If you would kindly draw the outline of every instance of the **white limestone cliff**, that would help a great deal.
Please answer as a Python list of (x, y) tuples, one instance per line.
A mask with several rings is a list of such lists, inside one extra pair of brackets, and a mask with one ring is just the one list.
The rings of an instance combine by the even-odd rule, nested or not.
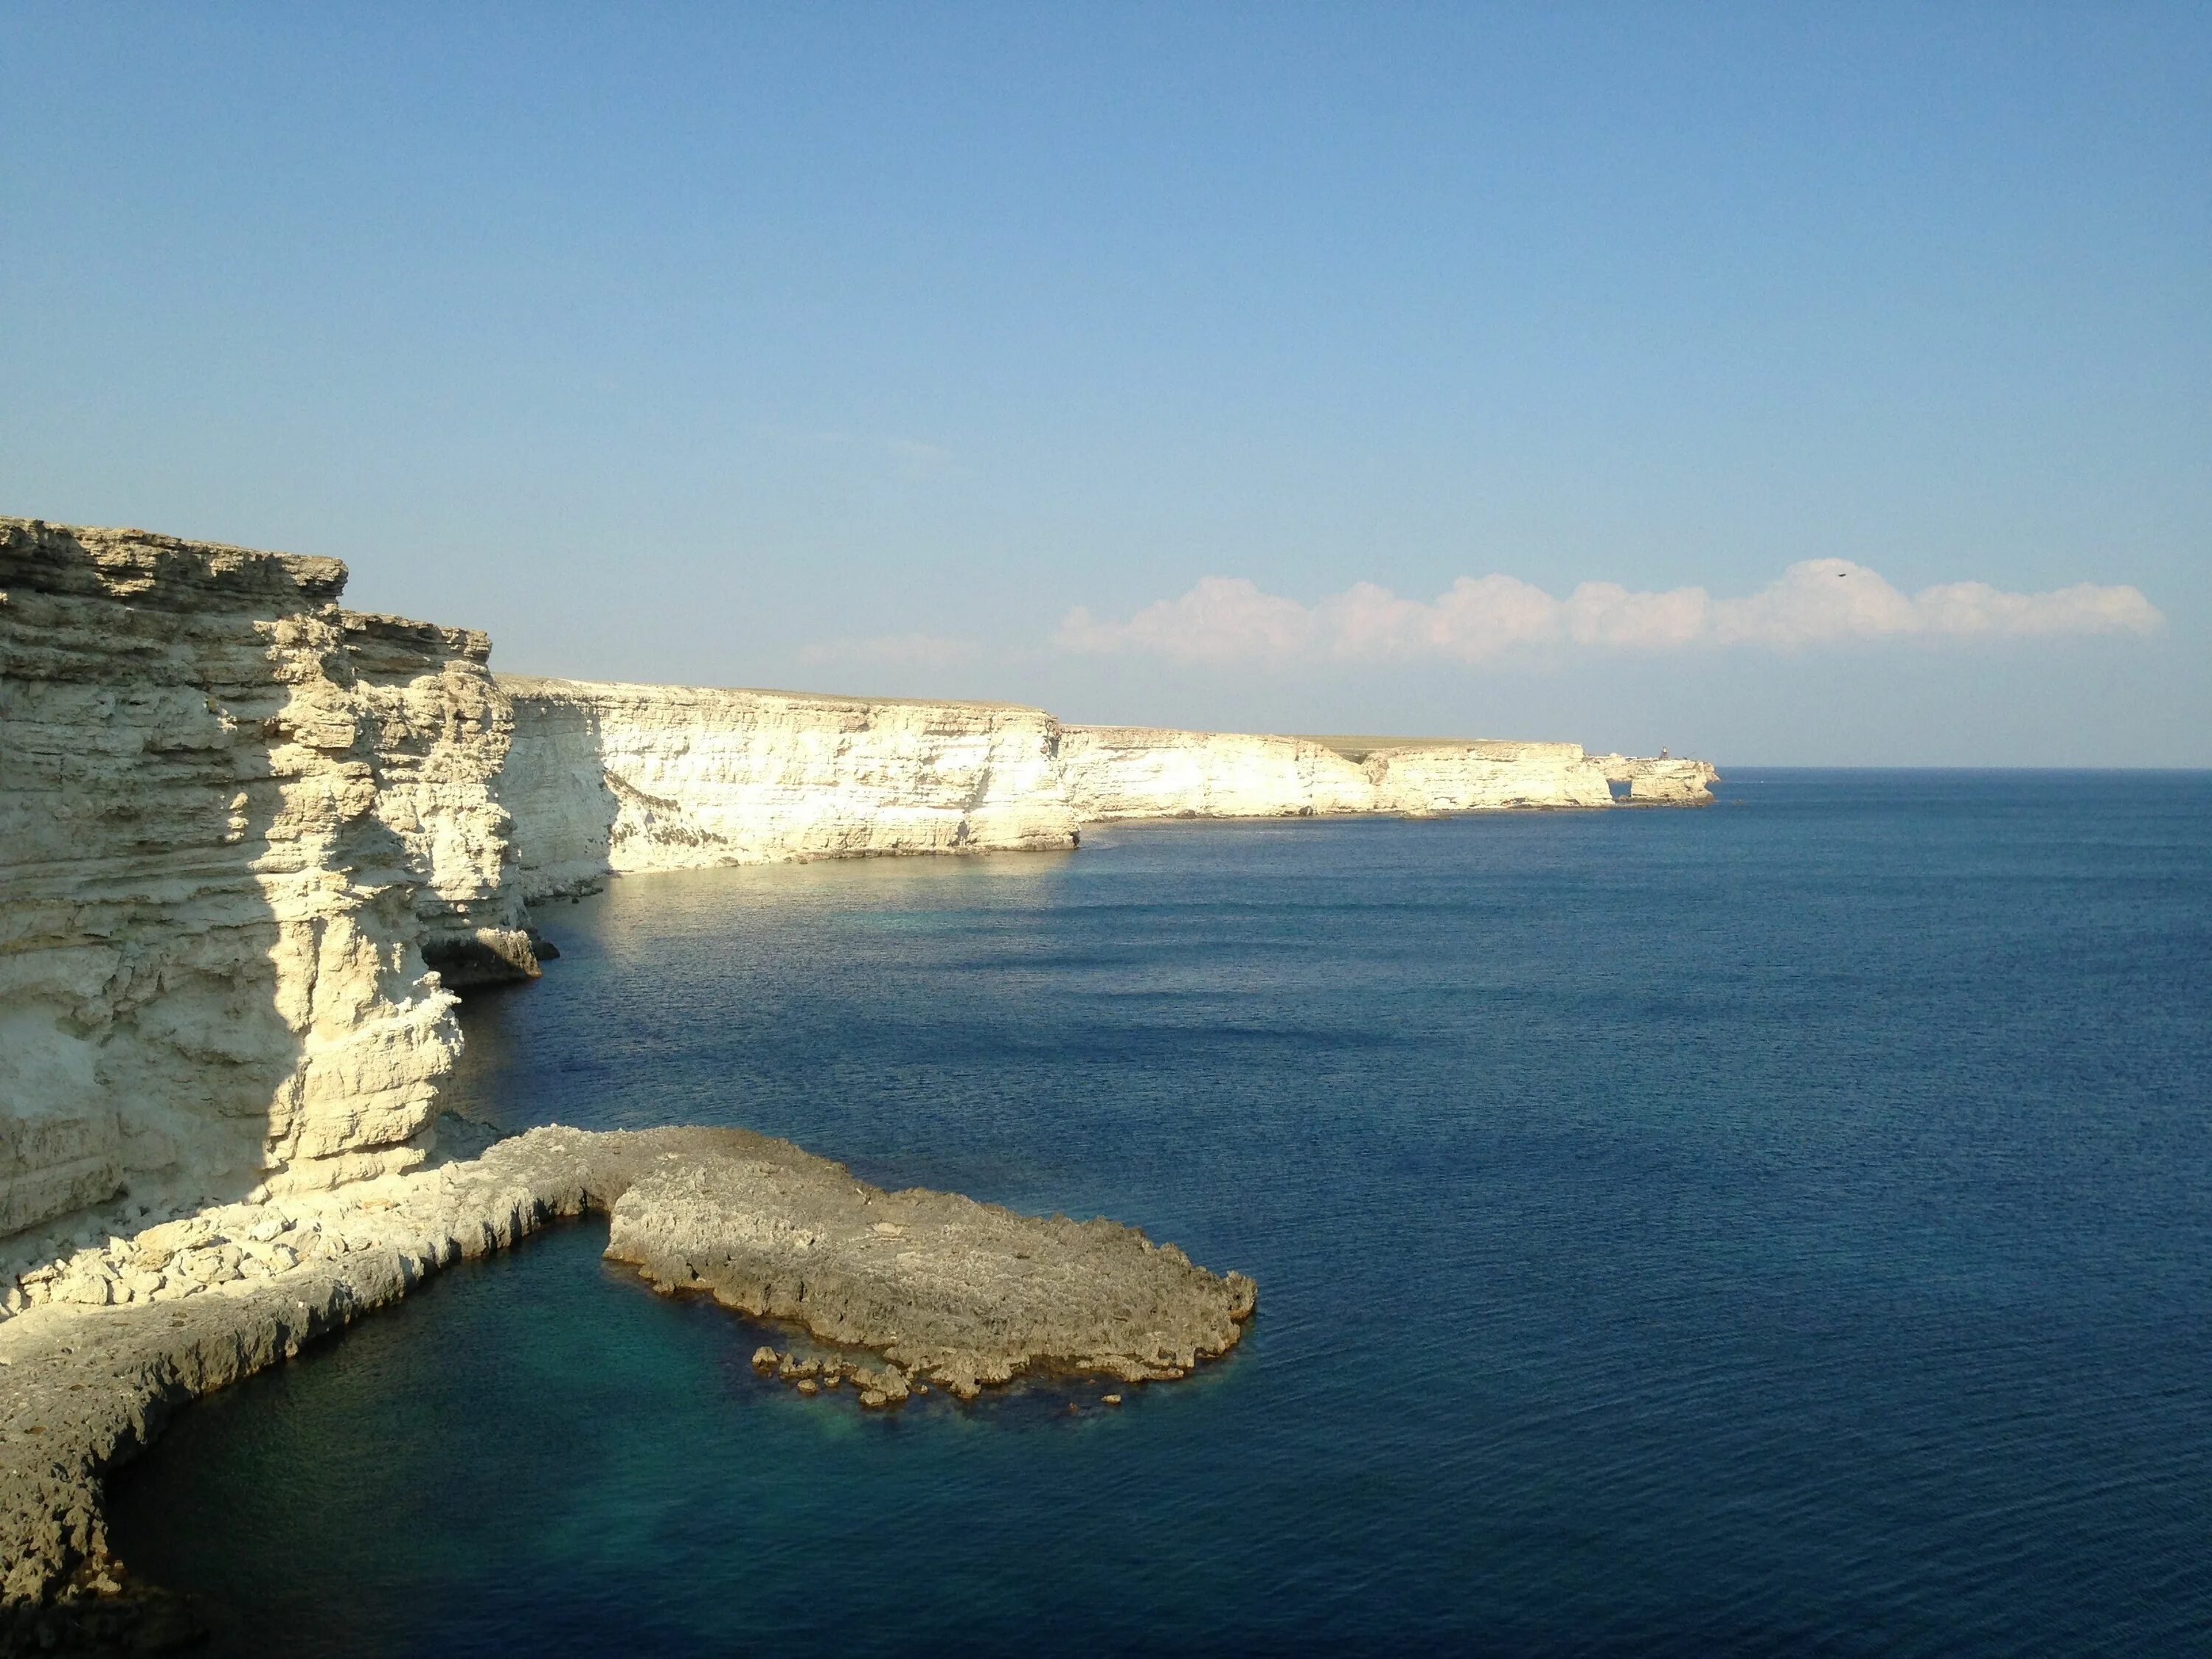
[(1359, 763), (1316, 742), (1294, 737), (1188, 732), (1158, 728), (1072, 726), (1063, 728), (1060, 748), (1061, 775), (1070, 805), (1083, 821), (1151, 817), (1305, 816), (1374, 811), (1374, 783)]
[(531, 899), (595, 890), (610, 873), (854, 855), (1051, 848), (1073, 846), (1081, 823), (1159, 817), (1268, 817), (1364, 813), (1419, 815), (1517, 808), (1603, 808), (1614, 803), (1609, 764), (1632, 804), (1702, 804), (1713, 771), (1703, 763), (1591, 758), (1575, 743), (1317, 738), (1060, 724), (1040, 709), (1002, 704), (847, 698), (777, 692), (575, 682), (501, 676), (500, 685), (513, 698), (515, 735), (495, 789), (513, 817), (524, 887)]
[(126, 1184), (156, 1200), (309, 1188), (413, 1167), (425, 1154), (438, 1086), (456, 1054), (453, 986), (537, 973), (524, 899), (590, 889), (612, 872), (839, 856), (1070, 848), (1083, 822), (1154, 817), (1267, 817), (1609, 805), (1704, 804), (1715, 774), (1705, 762), (1587, 757), (1577, 744), (1312, 738), (1061, 725), (1031, 707), (492, 678), (483, 634), (342, 610), (343, 565), (147, 534), (0, 519), (0, 1238), (106, 1201)]
[(0, 1235), (106, 1199), (127, 1182), (215, 1195), (315, 1186), (413, 1166), (459, 1041), (452, 997), (423, 956), (497, 943), (516, 971), (531, 971), (504, 814), (489, 793), (506, 733), (481, 635), (342, 611), (343, 566), (331, 560), (252, 552), (148, 534), (0, 520)]
[(378, 820), (400, 840), (425, 957), (449, 988), (538, 975), (509, 816), (493, 794), (513, 733), (513, 709), (488, 670), (490, 641), (481, 632), (347, 611), (339, 613), (355, 694), (370, 722)]
[(1719, 779), (1716, 768), (1709, 762), (1662, 756), (1656, 758), (1629, 757), (1615, 753), (1596, 758), (1610, 784), (1623, 786), (1616, 799), (1632, 805), (1704, 805), (1712, 802), (1711, 786)]
[(1365, 763), (1375, 785), (1375, 810), (1416, 815), (1516, 808), (1589, 808), (1611, 805), (1612, 797), (1603, 769), (1586, 756), (1579, 744), (1474, 740), (1469, 742), (1390, 747), (1369, 754)]
[(1603, 769), (1575, 744), (1481, 740), (1416, 742), (1196, 732), (1154, 728), (1069, 726), (1061, 738), (1062, 772), (1070, 801), (1084, 820), (1176, 817), (1278, 817), (1382, 812), (1417, 815), (1510, 808), (1607, 806), (1613, 799)]
[(850, 698), (766, 691), (586, 683), (501, 677), (515, 709), (515, 734), (498, 790), (514, 819), (523, 883), (531, 897), (588, 890), (607, 873), (842, 856), (1066, 848), (1076, 844), (1076, 824), (1058, 775), (1059, 726), (1044, 711), (1007, 704)]

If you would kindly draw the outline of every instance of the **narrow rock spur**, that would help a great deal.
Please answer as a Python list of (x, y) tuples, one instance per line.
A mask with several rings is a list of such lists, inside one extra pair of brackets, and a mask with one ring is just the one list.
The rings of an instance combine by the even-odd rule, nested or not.
[(147, 1445), (184, 1403), (283, 1359), (458, 1260), (486, 1255), (562, 1216), (610, 1214), (609, 1257), (632, 1264), (657, 1289), (701, 1291), (743, 1313), (793, 1322), (821, 1341), (876, 1351), (879, 1364), (842, 1367), (867, 1406), (890, 1408), (932, 1382), (963, 1399), (1031, 1370), (1141, 1381), (1175, 1379), (1236, 1345), (1256, 1301), (1254, 1281), (1237, 1273), (1218, 1277), (1119, 1223), (1029, 1217), (950, 1194), (873, 1188), (832, 1161), (745, 1130), (695, 1127), (599, 1133), (552, 1126), (495, 1143), (478, 1157), (320, 1194), (225, 1206), (193, 1219), (189, 1249), (168, 1222), (114, 1244), (80, 1277), (201, 1255), (222, 1263), (231, 1234), (255, 1250), (254, 1271), (183, 1277), (148, 1300), (45, 1303), (0, 1324), (0, 1653), (61, 1638), (125, 1587), (106, 1553), (103, 1477)]

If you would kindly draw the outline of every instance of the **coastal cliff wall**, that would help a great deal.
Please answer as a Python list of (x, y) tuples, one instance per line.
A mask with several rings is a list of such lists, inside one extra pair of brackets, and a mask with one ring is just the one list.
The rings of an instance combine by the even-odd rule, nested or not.
[(1608, 806), (1613, 799), (1604, 769), (1575, 744), (1474, 740), (1395, 744), (1277, 736), (1195, 732), (1155, 728), (1068, 726), (1061, 742), (1062, 773), (1070, 801), (1083, 819), (1184, 817), (1278, 817), (1382, 812), (1415, 815), (1509, 808)]
[(1083, 821), (1179, 817), (1275, 817), (1363, 812), (1374, 810), (1374, 785), (1361, 764), (1333, 750), (1301, 738), (1189, 732), (1157, 728), (1071, 726), (1062, 729), (1060, 754), (1062, 780), (1070, 805)]
[(512, 817), (524, 889), (531, 899), (592, 890), (614, 872), (857, 855), (1051, 848), (1073, 846), (1081, 823), (1159, 817), (1275, 817), (1382, 812), (1414, 815), (1517, 808), (1602, 808), (1615, 803), (1690, 805), (1709, 800), (1712, 769), (1702, 763), (1591, 757), (1574, 743), (1442, 739), (1409, 743), (1060, 724), (1042, 710), (1002, 704), (854, 699), (776, 692), (577, 682), (501, 676), (498, 684), (512, 698), (514, 736), (495, 793)]
[(610, 872), (856, 855), (1067, 848), (1087, 821), (1704, 804), (1716, 774), (1705, 762), (1587, 756), (1574, 744), (1352, 739), (1069, 726), (1030, 707), (493, 678), (483, 634), (342, 609), (343, 565), (150, 535), (0, 519), (0, 1237), (134, 1191), (209, 1198), (324, 1185), (410, 1168), (424, 1157), (439, 1083), (454, 1061), (453, 987), (538, 973), (525, 900), (596, 887)]
[(1387, 748), (1368, 755), (1366, 763), (1375, 787), (1376, 810), (1419, 815), (1458, 811), (1521, 808), (1606, 807), (1613, 800), (1603, 769), (1573, 743), (1476, 740), (1468, 742)]
[(1710, 762), (1672, 757), (1641, 758), (1611, 754), (1597, 758), (1609, 783), (1626, 787), (1616, 797), (1630, 805), (1703, 805), (1713, 800), (1711, 786), (1718, 781), (1717, 770)]
[(854, 699), (780, 692), (604, 684), (501, 677), (514, 708), (515, 733), (497, 792), (516, 823), (516, 846), (526, 891), (532, 897), (588, 890), (611, 872), (629, 872), (844, 856), (1065, 848), (1076, 844), (1076, 821), (1060, 780), (1058, 724), (1042, 710), (995, 703)]
[(489, 794), (507, 729), (481, 635), (340, 610), (345, 569), (337, 561), (248, 551), (148, 534), (0, 520), (0, 1235), (108, 1198), (126, 1183), (211, 1195), (322, 1185), (415, 1165), (459, 1039), (451, 995), (425, 959), (493, 954), (512, 972), (532, 972), (504, 813)]

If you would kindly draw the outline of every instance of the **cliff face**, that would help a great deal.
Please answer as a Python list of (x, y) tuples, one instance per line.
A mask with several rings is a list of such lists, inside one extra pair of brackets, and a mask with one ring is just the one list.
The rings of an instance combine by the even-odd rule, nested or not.
[(343, 611), (339, 614), (352, 690), (368, 722), (377, 819), (400, 839), (404, 866), (400, 882), (412, 885), (422, 952), (448, 988), (537, 976), (510, 816), (493, 795), (514, 731), (513, 709), (488, 671), (489, 640), (481, 632)]
[(1711, 786), (1719, 779), (1716, 767), (1705, 761), (1670, 757), (1639, 758), (1611, 754), (1597, 759), (1610, 783), (1626, 787), (1619, 798), (1630, 805), (1701, 805), (1712, 802)]
[(492, 678), (484, 635), (340, 609), (344, 568), (335, 562), (0, 518), (0, 1236), (109, 1199), (122, 1186), (218, 1196), (320, 1185), (409, 1168), (422, 1158), (437, 1087), (458, 1047), (452, 986), (536, 974), (524, 898), (595, 887), (608, 872), (851, 855), (1069, 848), (1082, 821), (1149, 817), (1420, 813), (1532, 806), (1703, 804), (1716, 774), (1705, 762), (1588, 757), (1575, 744), (1301, 738), (1060, 725), (1042, 710), (1001, 704), (854, 699), (770, 692)]
[(1062, 739), (1062, 767), (1070, 800), (1083, 819), (1158, 817), (1273, 817), (1369, 812), (1421, 814), (1517, 807), (1603, 807), (1613, 802), (1605, 772), (1576, 744), (1478, 740), (1391, 745), (1273, 736), (1190, 732), (1152, 728), (1070, 726)]
[(593, 887), (607, 873), (854, 855), (1065, 848), (1076, 843), (1075, 820), (1059, 779), (1057, 723), (1041, 710), (1000, 704), (851, 699), (774, 692), (582, 683), (503, 677), (500, 684), (514, 702), (515, 735), (497, 791), (514, 818), (525, 889), (533, 897)]
[(1073, 726), (1064, 728), (1060, 745), (1061, 773), (1070, 804), (1081, 820), (1181, 817), (1279, 817), (1374, 811), (1374, 783), (1357, 762), (1318, 743), (1291, 737), (1187, 732), (1155, 728)]
[(1072, 847), (1079, 823), (1153, 817), (1269, 817), (1382, 812), (1418, 815), (1515, 808), (1602, 808), (1614, 804), (1613, 776), (1634, 804), (1702, 804), (1715, 773), (1705, 763), (1589, 757), (1577, 744), (1480, 740), (1399, 742), (1059, 724), (1041, 710), (997, 704), (857, 700), (770, 692), (500, 678), (514, 702), (514, 738), (496, 793), (512, 815), (525, 888), (530, 898), (595, 889), (610, 872), (853, 855)]
[(315, 1185), (412, 1166), (459, 1042), (449, 993), (428, 971), (424, 955), (471, 955), (489, 939), (528, 972), (518, 882), (506, 851), (506, 818), (488, 789), (507, 731), (480, 635), (342, 611), (343, 566), (331, 560), (257, 553), (126, 531), (79, 530), (0, 519), (0, 1234), (108, 1198), (125, 1182), (214, 1194)]
[(1371, 753), (1365, 763), (1375, 786), (1376, 810), (1419, 814), (1524, 807), (1604, 807), (1613, 803), (1604, 771), (1576, 744), (1480, 740), (1460, 744), (1389, 748)]

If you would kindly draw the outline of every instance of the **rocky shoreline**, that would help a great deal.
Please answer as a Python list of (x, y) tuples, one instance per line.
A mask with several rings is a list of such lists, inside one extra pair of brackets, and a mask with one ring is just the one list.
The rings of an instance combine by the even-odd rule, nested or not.
[(1118, 1223), (1032, 1218), (949, 1194), (873, 1188), (834, 1162), (745, 1130), (696, 1127), (601, 1133), (551, 1126), (497, 1142), (477, 1157), (331, 1194), (223, 1208), (156, 1225), (70, 1260), (62, 1282), (121, 1284), (128, 1297), (52, 1297), (0, 1327), (0, 1645), (33, 1649), (82, 1626), (126, 1587), (109, 1553), (101, 1504), (106, 1474), (148, 1446), (175, 1411), (394, 1301), (442, 1267), (503, 1248), (562, 1217), (609, 1215), (609, 1258), (631, 1263), (656, 1290), (704, 1293), (732, 1310), (785, 1322), (821, 1343), (869, 1351), (871, 1358), (775, 1357), (795, 1384), (851, 1380), (863, 1407), (888, 1409), (933, 1384), (962, 1400), (1030, 1370), (1142, 1382), (1175, 1379), (1236, 1346), (1255, 1304), (1255, 1286), (1238, 1273), (1218, 1277)]
[[(805, 859), (1073, 849), (1085, 823), (1151, 817), (1275, 817), (1704, 804), (1715, 773), (1705, 762), (1589, 756), (1577, 743), (1292, 737), (1066, 725), (1045, 710), (1007, 705), (495, 677), (485, 634), (344, 609), (345, 567), (333, 560), (220, 546), (152, 533), (0, 518), (0, 1249), (40, 1229), (92, 1224), (123, 1199), (154, 1210), (302, 1193), (408, 1171), (434, 1155), (441, 1089), (459, 1052), (456, 987), (536, 977), (544, 948), (530, 905), (600, 887), (615, 872)], [(187, 1266), (243, 1273), (264, 1265), (245, 1242), (235, 1261)]]
[(533, 1131), (489, 1146), (440, 1131), (440, 1092), (460, 1049), (455, 986), (535, 977), (544, 950), (529, 906), (631, 871), (830, 857), (1073, 848), (1084, 823), (1150, 817), (1305, 817), (1707, 803), (1715, 771), (1705, 762), (1589, 755), (1574, 743), (1291, 737), (1065, 725), (1042, 708), (495, 678), (484, 634), (343, 609), (343, 565), (150, 534), (0, 518), (0, 1642), (62, 1640), (55, 1607), (119, 1607), (100, 1507), (104, 1474), (147, 1444), (181, 1403), (289, 1356), (453, 1261), (501, 1248), (556, 1217), (606, 1214), (610, 1255), (664, 1291), (695, 1292), (867, 1357), (763, 1348), (761, 1367), (804, 1392), (845, 1388), (877, 1410), (934, 1387), (963, 1400), (1029, 1370), (1166, 1381), (1235, 1346), (1255, 1291), (1113, 1222), (1030, 1218), (944, 1193), (877, 1191), (827, 1160), (740, 1130)]

